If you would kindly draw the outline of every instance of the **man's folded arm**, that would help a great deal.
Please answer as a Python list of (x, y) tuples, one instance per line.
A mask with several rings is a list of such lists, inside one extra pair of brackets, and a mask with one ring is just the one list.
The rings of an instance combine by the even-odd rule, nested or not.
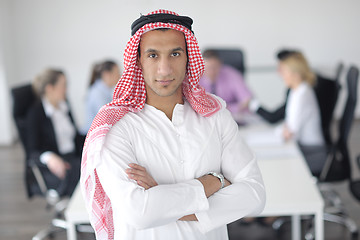
[[(194, 179), (182, 183), (158, 185), (147, 190), (141, 187), (134, 181), (128, 178), (125, 171), (128, 167), (129, 162), (111, 160), (115, 157), (109, 152), (103, 149), (102, 154), (102, 163), (96, 169), (98, 175), (101, 183), (112, 204), (113, 212), (130, 225), (137, 229), (143, 229), (150, 228), (167, 224), (177, 221), (181, 217), (197, 212), (207, 210), (209, 206), (207, 198), (204, 191), (204, 188), (200, 181)], [(130, 152), (124, 150), (123, 155), (124, 159), (134, 159)]]
[[(209, 206), (208, 210), (199, 212), (195, 214), (199, 224), (199, 229), (204, 233), (249, 215), (255, 215), (261, 213), (264, 207), (265, 201), (265, 190), (260, 176), (254, 175), (248, 178), (244, 178), (240, 176), (234, 179), (231, 185), (220, 190), (208, 198)], [(248, 168), (253, 168), (256, 163), (254, 159), (254, 162), (249, 164)]]
[(199, 222), (198, 226), (202, 232), (206, 232), (234, 221), (240, 218), (250, 215), (255, 215), (261, 212), (265, 205), (265, 190), (261, 174), (257, 162), (256, 157), (245, 143), (241, 137), (236, 124), (231, 118), (229, 111), (225, 110), (221, 115), (218, 122), (218, 127), (222, 133), (222, 149), (221, 172), (231, 183), (231, 185), (220, 190), (214, 194), (208, 199), (209, 203), (209, 209), (195, 214)]

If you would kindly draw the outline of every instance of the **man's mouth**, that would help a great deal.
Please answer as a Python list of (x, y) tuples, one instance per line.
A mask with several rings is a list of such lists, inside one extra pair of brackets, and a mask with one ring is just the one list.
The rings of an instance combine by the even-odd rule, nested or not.
[(162, 85), (166, 85), (170, 84), (173, 80), (156, 80), (156, 82)]

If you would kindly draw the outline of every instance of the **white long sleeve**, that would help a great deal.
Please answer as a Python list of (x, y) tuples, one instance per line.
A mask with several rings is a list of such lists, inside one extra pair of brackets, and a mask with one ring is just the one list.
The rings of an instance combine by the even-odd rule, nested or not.
[(222, 129), (222, 144), (223, 142), (221, 161), (221, 171), (224, 175), (232, 184), (229, 186), (217, 192), (209, 198), (210, 209), (206, 211), (200, 212), (196, 214), (203, 232), (207, 232), (220, 226), (234, 221), (250, 214), (255, 215), (261, 212), (265, 205), (265, 191), (261, 174), (257, 164), (256, 158), (241, 138), (239, 134), (237, 124), (232, 122), (231, 118), (227, 117), (227, 112), (221, 115), (222, 119), (216, 123), (222, 125), (216, 127)]
[(136, 159), (129, 153), (125, 153), (131, 148), (123, 148), (123, 161), (110, 161), (115, 158), (119, 159), (119, 152), (114, 153), (108, 148), (102, 152), (102, 158), (104, 161), (97, 170), (98, 175), (105, 190), (112, 202), (115, 214), (121, 212), (120, 219), (136, 229), (143, 229), (155, 227), (177, 221), (180, 217), (199, 211), (206, 210), (209, 206), (202, 184), (197, 180), (190, 180), (185, 182), (173, 184), (161, 184), (148, 190), (145, 190), (137, 185), (135, 181), (129, 180), (126, 175), (124, 170), (128, 168), (127, 163), (131, 162), (125, 159)]

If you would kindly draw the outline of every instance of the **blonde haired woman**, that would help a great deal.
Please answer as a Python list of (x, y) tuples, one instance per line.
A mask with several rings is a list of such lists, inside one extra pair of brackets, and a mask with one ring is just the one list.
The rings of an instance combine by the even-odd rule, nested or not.
[(302, 53), (298, 52), (295, 52), (280, 60), (278, 70), (284, 81), (286, 86), (290, 89), (288, 99), (285, 110), (285, 120), (283, 125), (282, 134), (285, 140), (294, 139), (297, 141), (313, 175), (318, 176), (320, 173), (326, 158), (326, 148), (321, 126), (321, 119), (319, 107), (313, 87), (316, 80), (315, 74), (311, 70), (307, 61)]

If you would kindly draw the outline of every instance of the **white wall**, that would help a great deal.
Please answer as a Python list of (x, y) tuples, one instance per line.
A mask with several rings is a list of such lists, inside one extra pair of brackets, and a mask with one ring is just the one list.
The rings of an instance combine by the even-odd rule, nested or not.
[[(158, 8), (171, 9), (183, 15), (190, 15), (194, 20), (194, 30), (202, 48), (210, 46), (223, 46), (240, 47), (245, 50), (247, 63), (249, 70), (248, 80), (256, 95), (269, 106), (274, 106), (283, 99), (284, 93), (282, 83), (274, 72), (267, 73), (255, 71), (260, 67), (274, 67), (276, 63), (274, 54), (281, 47), (295, 47), (303, 51), (315, 68), (321, 69), (330, 75), (338, 62), (342, 61), (347, 65), (353, 62), (360, 67), (360, 31), (358, 31), (360, 0), (305, 0), (301, 1), (281, 0), (252, 0), (204, 1), (184, 0), (180, 1), (160, 0), (101, 0), (65, 0), (59, 1), (37, 0), (0, 0), (7, 3), (3, 5), (8, 16), (7, 26), (9, 35), (4, 37), (12, 43), (5, 49), (12, 54), (5, 54), (8, 64), (4, 70), (9, 73), (7, 77), (7, 85), (12, 86), (28, 81), (37, 73), (47, 66), (64, 68), (70, 83), (69, 96), (77, 122), (81, 124), (84, 118), (84, 101), (91, 66), (94, 61), (105, 58), (111, 58), (121, 63), (124, 49), (130, 35), (130, 25), (139, 15)], [(357, 116), (360, 116), (360, 103), (357, 110)]]

